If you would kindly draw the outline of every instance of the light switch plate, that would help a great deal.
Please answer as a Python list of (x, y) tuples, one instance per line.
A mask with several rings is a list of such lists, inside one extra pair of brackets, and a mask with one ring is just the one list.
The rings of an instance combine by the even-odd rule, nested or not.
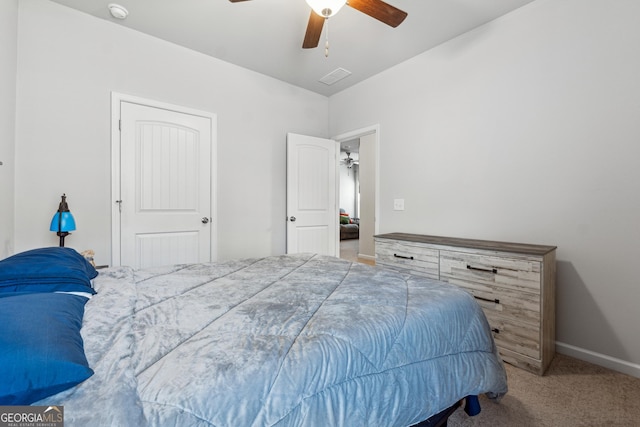
[(401, 211), (404, 210), (404, 199), (394, 199), (394, 205), (393, 209), (397, 211)]

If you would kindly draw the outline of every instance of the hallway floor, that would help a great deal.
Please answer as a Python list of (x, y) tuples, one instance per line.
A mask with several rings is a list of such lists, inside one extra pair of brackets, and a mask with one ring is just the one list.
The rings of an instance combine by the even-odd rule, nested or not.
[(359, 243), (359, 239), (349, 239), (345, 240), (340, 240), (340, 258), (355, 262), (358, 262), (371, 265), (375, 265), (375, 260), (372, 260), (358, 257)]

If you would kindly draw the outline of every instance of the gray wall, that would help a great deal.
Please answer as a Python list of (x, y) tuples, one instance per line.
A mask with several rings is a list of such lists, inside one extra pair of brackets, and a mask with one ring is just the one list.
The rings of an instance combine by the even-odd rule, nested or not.
[(265, 76), (44, 0), (21, 0), (19, 4), (16, 151), (16, 217), (15, 232), (16, 251), (57, 244), (56, 236), (47, 229), (62, 193), (66, 193), (79, 228), (65, 242), (78, 250), (94, 248), (98, 264), (109, 264), (111, 247), (111, 199), (110, 95), (112, 91), (216, 113), (218, 122), (218, 259), (224, 259), (285, 253), (285, 204), (286, 132), (327, 137), (328, 105), (327, 98)]
[[(580, 355), (640, 376), (639, 310), (640, 292), (637, 265), (640, 252), (640, 77), (640, 3), (636, 0), (539, 0), (416, 57), (330, 98), (330, 135), (380, 123), (380, 232), (405, 232), (558, 245), (557, 336), (560, 351)], [(393, 198), (405, 198), (405, 211), (393, 211)]]
[(3, 164), (0, 168), (0, 259), (12, 254), (14, 249), (14, 165), (16, 85), (17, 53), (17, 34), (18, 0), (3, 0), (0, 4), (0, 160)]

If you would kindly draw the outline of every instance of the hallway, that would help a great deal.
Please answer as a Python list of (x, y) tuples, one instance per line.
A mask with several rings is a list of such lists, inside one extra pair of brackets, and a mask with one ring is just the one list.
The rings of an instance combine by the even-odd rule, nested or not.
[(347, 239), (340, 241), (340, 258), (355, 262), (358, 262), (371, 265), (375, 265), (375, 261), (370, 259), (358, 258), (359, 243), (359, 239)]

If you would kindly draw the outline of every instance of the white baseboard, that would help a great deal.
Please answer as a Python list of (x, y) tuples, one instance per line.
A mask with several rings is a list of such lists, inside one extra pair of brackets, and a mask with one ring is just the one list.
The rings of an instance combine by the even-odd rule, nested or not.
[(640, 365), (588, 350), (560, 342), (556, 342), (556, 350), (558, 353), (573, 357), (580, 360), (586, 361), (590, 363), (610, 369), (639, 378), (640, 378)]
[(357, 256), (358, 258), (362, 258), (363, 259), (375, 261), (376, 257), (374, 256), (362, 254), (358, 253)]

